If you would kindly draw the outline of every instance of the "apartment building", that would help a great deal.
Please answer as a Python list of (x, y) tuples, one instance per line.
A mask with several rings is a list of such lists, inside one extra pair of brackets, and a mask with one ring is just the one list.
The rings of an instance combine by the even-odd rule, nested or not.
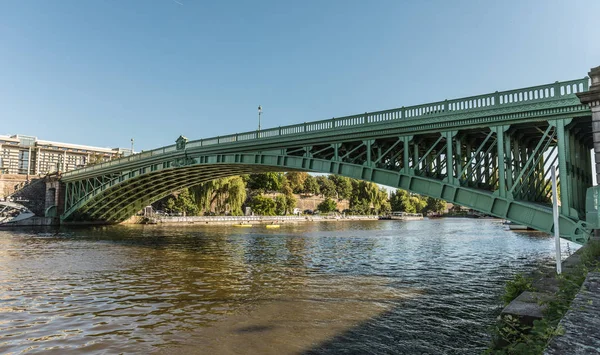
[(0, 174), (31, 175), (41, 175), (58, 171), (64, 172), (83, 167), (91, 163), (97, 163), (132, 154), (131, 149), (119, 148), (105, 148), (41, 140), (36, 137), (23, 135), (16, 135), (6, 136), (0, 135)]

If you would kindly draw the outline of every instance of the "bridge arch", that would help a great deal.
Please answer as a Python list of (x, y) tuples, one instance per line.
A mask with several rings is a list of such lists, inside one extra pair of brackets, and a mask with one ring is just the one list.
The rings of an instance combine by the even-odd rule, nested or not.
[[(344, 162), (339, 162), (323, 159), (271, 154), (219, 154), (194, 158), (188, 157), (187, 163), (180, 166), (117, 177), (97, 187), (85, 197), (69, 208), (63, 216), (64, 221), (92, 220), (114, 223), (118, 223), (130, 217), (147, 205), (166, 196), (174, 191), (219, 178), (250, 173), (299, 171), (334, 174), (376, 183), (440, 199), (465, 206), (481, 212), (527, 225), (539, 230), (552, 233), (552, 210), (546, 206), (533, 206), (524, 202), (510, 200), (492, 192), (454, 184), (447, 179), (443, 181), (425, 176)], [(587, 236), (585, 223), (561, 215), (560, 224), (561, 233), (571, 236), (574, 241), (584, 242)], [(150, 169), (138, 169), (144, 171)]]

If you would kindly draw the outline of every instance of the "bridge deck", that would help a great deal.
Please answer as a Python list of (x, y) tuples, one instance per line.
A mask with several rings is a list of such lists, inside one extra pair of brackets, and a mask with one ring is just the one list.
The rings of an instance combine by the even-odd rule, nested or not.
[[(422, 131), (422, 126), (430, 124), (433, 131), (442, 129), (448, 126), (459, 126), (458, 121), (499, 114), (499, 110), (509, 114), (514, 112), (531, 111), (530, 105), (535, 104), (545, 108), (552, 108), (551, 103), (565, 98), (571, 102), (557, 106), (578, 106), (579, 113), (590, 114), (589, 106), (581, 105), (575, 93), (587, 91), (589, 87), (589, 78), (585, 78), (506, 91), (430, 103), (354, 115), (273, 128), (264, 130), (239, 133), (190, 141), (185, 146), (189, 149), (249, 141), (253, 145), (260, 144), (255, 140), (266, 140), (275, 138), (286, 139), (320, 133), (324, 133), (330, 137), (339, 135), (343, 130), (353, 132), (352, 128), (358, 128), (366, 132), (384, 127), (381, 123), (393, 123), (406, 127), (408, 131)], [(68, 180), (85, 174), (114, 166), (177, 151), (176, 145), (170, 145), (131, 156), (64, 173), (62, 179)], [(491, 119), (480, 124), (491, 124)], [(578, 114), (570, 110), (569, 115)], [(506, 116), (500, 118), (506, 121)]]

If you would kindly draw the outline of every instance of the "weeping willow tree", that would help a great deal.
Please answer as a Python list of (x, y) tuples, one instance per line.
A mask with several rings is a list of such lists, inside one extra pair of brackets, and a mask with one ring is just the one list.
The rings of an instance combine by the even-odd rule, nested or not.
[(200, 209), (206, 212), (208, 212), (214, 209), (217, 214), (223, 214), (228, 212), (232, 215), (243, 215), (242, 206), (246, 199), (246, 185), (243, 179), (239, 176), (233, 176), (210, 181), (192, 188), (194, 195)]
[(374, 211), (376, 213), (385, 213), (390, 211), (390, 204), (388, 200), (387, 192), (383, 188), (379, 188), (375, 183), (357, 180), (351, 180), (352, 186), (352, 193), (350, 199), (350, 208), (353, 213), (358, 214), (370, 214)]

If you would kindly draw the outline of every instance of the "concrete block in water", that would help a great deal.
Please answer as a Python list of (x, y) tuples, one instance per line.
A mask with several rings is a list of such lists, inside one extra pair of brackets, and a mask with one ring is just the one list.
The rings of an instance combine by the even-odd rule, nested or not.
[(553, 296), (547, 293), (525, 291), (511, 302), (510, 304), (505, 307), (501, 313), (501, 316), (510, 315), (519, 319), (522, 324), (527, 325), (533, 325), (534, 320), (539, 320), (543, 318), (543, 313), (546, 308), (546, 305), (542, 305), (541, 302), (550, 300)]

